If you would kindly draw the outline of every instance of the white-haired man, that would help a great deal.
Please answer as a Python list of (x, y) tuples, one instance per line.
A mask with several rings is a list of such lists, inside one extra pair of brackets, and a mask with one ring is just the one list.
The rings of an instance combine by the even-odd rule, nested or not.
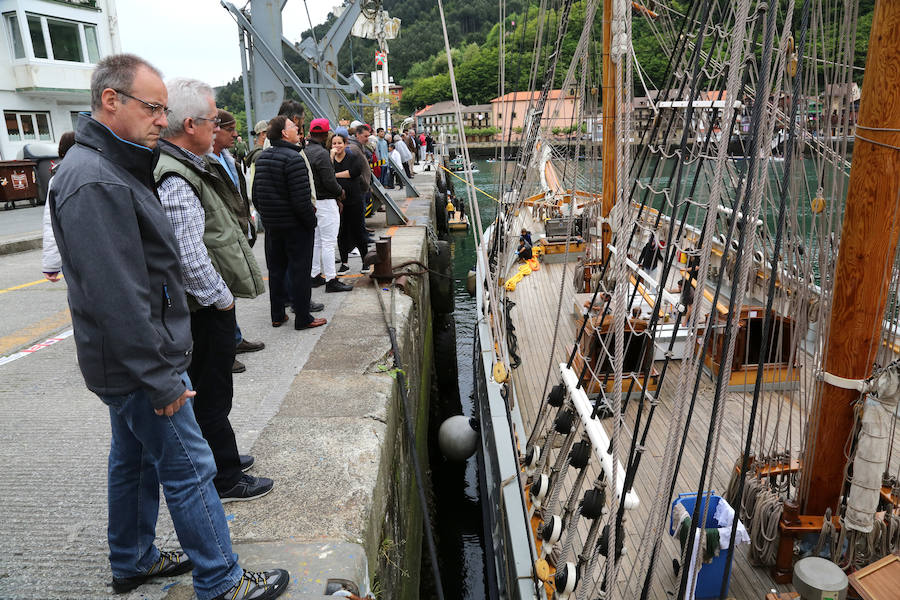
[(210, 171), (202, 157), (211, 151), (219, 120), (211, 87), (197, 80), (178, 78), (167, 81), (170, 115), (160, 143), (160, 158), (153, 172), (160, 198), (178, 239), (195, 351), (188, 372), (197, 392), (194, 412), (216, 460), (217, 474), (214, 482), (222, 502), (256, 499), (269, 492), (274, 485), (271, 479), (253, 477), (242, 472), (253, 465), (253, 457), (239, 455), (234, 433), (228, 417), (232, 406), (235, 322), (234, 297), (255, 297), (264, 291), (261, 273), (247, 240), (226, 200), (231, 193), (230, 185)]
[[(53, 226), (66, 275), (79, 365), (87, 385), (109, 408), (111, 431), (108, 474), (108, 539), (113, 591), (125, 594), (151, 579), (193, 571), (194, 588), (198, 599), (251, 597), (272, 599), (287, 587), (288, 573), (282, 570), (256, 574), (242, 571), (232, 550), (225, 515), (213, 484), (216, 464), (194, 416), (191, 383), (185, 372), (191, 359), (190, 321), (176, 237), (155, 193), (152, 172), (160, 130), (167, 125), (167, 90), (158, 71), (139, 57), (125, 54), (106, 57), (98, 63), (91, 80), (92, 115), (79, 115), (75, 144), (56, 175), (49, 199)], [(161, 483), (183, 552), (158, 550), (154, 543)]]

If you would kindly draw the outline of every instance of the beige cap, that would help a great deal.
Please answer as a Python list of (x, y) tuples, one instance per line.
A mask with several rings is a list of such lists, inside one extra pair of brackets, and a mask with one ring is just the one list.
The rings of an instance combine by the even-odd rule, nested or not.
[(268, 121), (264, 120), (259, 120), (254, 127), (254, 133), (258, 135), (259, 134), (265, 132), (268, 128)]

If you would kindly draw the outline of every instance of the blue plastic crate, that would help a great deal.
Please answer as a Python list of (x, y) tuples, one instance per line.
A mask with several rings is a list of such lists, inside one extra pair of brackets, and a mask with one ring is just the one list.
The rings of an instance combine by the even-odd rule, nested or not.
[[(719, 598), (722, 584), (726, 577), (727, 570), (727, 549), (723, 549), (709, 564), (700, 563), (695, 591), (695, 598), (702, 599)], [(709, 507), (706, 518), (705, 528), (715, 528), (719, 526), (715, 519), (715, 512), (721, 497), (711, 491), (704, 493), (702, 500), (703, 504), (709, 498)], [(681, 503), (689, 514), (693, 516), (696, 499), (696, 492), (679, 494), (672, 504), (673, 508), (676, 504)], [(675, 526), (670, 517), (670, 534), (675, 534)], [(727, 598), (730, 580), (725, 584), (725, 595)], [(699, 515), (703, 515), (704, 507), (702, 503)], [(686, 564), (681, 568), (687, 568)]]

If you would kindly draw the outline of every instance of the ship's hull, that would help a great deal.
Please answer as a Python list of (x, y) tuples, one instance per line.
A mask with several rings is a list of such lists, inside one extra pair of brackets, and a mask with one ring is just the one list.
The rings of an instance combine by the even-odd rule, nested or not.
[[(519, 464), (516, 452), (516, 440), (525, 440), (524, 426), (517, 405), (504, 399), (504, 386), (493, 379), (494, 350), (489, 322), (488, 302), (484, 286), (486, 266), (479, 260), (476, 269), (476, 295), (478, 316), (477, 321), (474, 358), (474, 387), (480, 422), (480, 448), (482, 500), (485, 506), (485, 540), (490, 563), (489, 567), (495, 575), (496, 589), (492, 591), (492, 597), (514, 600), (545, 598), (532, 579), (535, 548), (530, 532), (529, 521), (522, 493)], [(490, 228), (483, 238), (489, 240)]]

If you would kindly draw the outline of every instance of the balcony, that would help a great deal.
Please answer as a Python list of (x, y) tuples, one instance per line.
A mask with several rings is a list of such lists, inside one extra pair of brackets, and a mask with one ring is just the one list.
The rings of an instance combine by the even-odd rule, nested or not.
[(90, 79), (94, 66), (87, 64), (35, 61), (29, 61), (13, 65), (16, 91), (21, 94), (48, 96), (63, 100), (85, 100), (90, 91)]

